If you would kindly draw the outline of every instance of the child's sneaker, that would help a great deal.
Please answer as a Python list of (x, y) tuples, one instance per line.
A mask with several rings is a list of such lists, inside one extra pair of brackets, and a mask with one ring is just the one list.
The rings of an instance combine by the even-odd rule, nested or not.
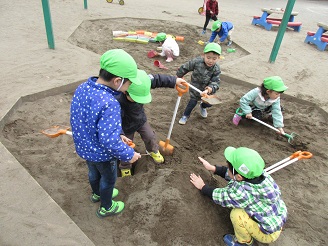
[(200, 103), (200, 113), (203, 118), (207, 118), (207, 110), (206, 109), (202, 107), (202, 103)]
[(206, 30), (202, 30), (202, 35), (206, 34)]
[[(158, 150), (155, 154), (155, 152), (151, 152), (149, 153), (150, 155), (157, 164), (165, 163), (164, 162), (164, 158), (160, 153)], [(147, 152), (148, 154), (148, 151)]]
[(225, 235), (224, 235), (223, 239), (226, 245), (229, 246), (252, 246), (253, 244), (253, 239), (250, 243), (250, 244), (243, 243), (239, 243), (236, 238), (235, 235), (231, 234), (227, 234)]
[(172, 59), (174, 58), (170, 57), (166, 59), (166, 62), (172, 62), (174, 60)]
[(188, 119), (188, 117), (186, 116), (182, 116), (180, 120), (179, 119), (179, 124), (184, 125), (185, 125)]
[(97, 211), (96, 213), (99, 218), (104, 218), (104, 217), (116, 215), (122, 212), (124, 208), (124, 203), (120, 201), (115, 202), (113, 199), (111, 208), (107, 210), (103, 207), (100, 207)]
[(231, 46), (232, 45), (232, 41), (230, 41), (232, 40), (228, 41), (227, 46)]
[[(95, 203), (100, 201), (100, 196), (94, 193), (90, 196), (90, 198), (91, 202)], [(117, 196), (119, 193), (118, 189), (114, 188), (113, 190), (112, 197), (113, 198), (117, 197)]]

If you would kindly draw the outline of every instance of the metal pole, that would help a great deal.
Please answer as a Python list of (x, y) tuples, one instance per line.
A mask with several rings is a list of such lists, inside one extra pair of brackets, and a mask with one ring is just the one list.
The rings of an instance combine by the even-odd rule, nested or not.
[(288, 0), (284, 14), (282, 20), (281, 25), (280, 25), (272, 51), (270, 55), (269, 61), (270, 63), (274, 63), (276, 59), (281, 43), (285, 32), (287, 27), (288, 22), (291, 15), (292, 10), (295, 3), (295, 0)]
[(47, 37), (48, 45), (49, 48), (51, 49), (55, 49), (55, 46), (53, 33), (51, 17), (49, 5), (49, 0), (42, 0), (42, 4), (44, 17), (45, 24)]
[(88, 8), (87, 4), (87, 0), (84, 0), (84, 9), (87, 9)]

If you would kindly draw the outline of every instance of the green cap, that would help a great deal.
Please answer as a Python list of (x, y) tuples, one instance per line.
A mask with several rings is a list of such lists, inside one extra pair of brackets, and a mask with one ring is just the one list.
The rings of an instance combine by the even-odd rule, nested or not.
[(288, 87), (284, 85), (284, 83), (281, 78), (282, 77), (276, 76), (271, 76), (273, 77), (268, 77), (263, 80), (264, 87), (269, 90), (272, 90), (278, 92), (282, 92), (286, 90), (287, 90)]
[(211, 28), (211, 31), (214, 31), (221, 27), (221, 23), (222, 25), (221, 21), (217, 20), (218, 21), (214, 21)]
[(165, 40), (166, 38), (166, 33), (158, 33), (154, 39), (156, 41), (160, 42)]
[(265, 164), (264, 160), (262, 158), (257, 151), (244, 147), (235, 148), (233, 147), (227, 147), (224, 152), (225, 157), (232, 165), (237, 172), (242, 176), (246, 178), (251, 179), (258, 177), (263, 173), (263, 171)]
[(220, 55), (221, 53), (221, 46), (217, 43), (211, 42), (213, 43), (209, 43), (205, 46), (204, 51), (204, 53), (213, 52), (214, 52)]
[(133, 57), (123, 50), (121, 49), (111, 49), (113, 50), (109, 50), (102, 55), (100, 60), (100, 64), (101, 68), (116, 76), (129, 79), (131, 82), (140, 85), (141, 83), (137, 76), (137, 65)]
[(139, 85), (131, 84), (129, 87), (127, 91), (128, 91), (129, 95), (135, 102), (143, 104), (150, 103), (152, 99), (152, 97), (150, 91), (151, 85), (151, 81), (149, 75), (143, 70), (138, 70), (138, 77), (141, 81), (141, 84)]

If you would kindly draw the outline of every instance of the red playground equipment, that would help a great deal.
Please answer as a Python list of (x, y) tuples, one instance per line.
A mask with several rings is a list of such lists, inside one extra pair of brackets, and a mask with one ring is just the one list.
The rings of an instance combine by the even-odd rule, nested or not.
[[(124, 0), (119, 0), (119, 5), (124, 5)], [(109, 3), (112, 3), (114, 1), (112, 0), (105, 0)]]

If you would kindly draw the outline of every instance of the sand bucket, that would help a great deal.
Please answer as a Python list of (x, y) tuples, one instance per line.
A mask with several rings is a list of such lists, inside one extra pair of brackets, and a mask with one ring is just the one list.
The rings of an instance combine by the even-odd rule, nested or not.
[(154, 63), (155, 66), (160, 68), (163, 69), (169, 69), (165, 67), (159, 60), (155, 60)]
[(148, 59), (149, 58), (152, 58), (156, 56), (157, 54), (158, 53), (154, 50), (150, 50), (147, 54)]

